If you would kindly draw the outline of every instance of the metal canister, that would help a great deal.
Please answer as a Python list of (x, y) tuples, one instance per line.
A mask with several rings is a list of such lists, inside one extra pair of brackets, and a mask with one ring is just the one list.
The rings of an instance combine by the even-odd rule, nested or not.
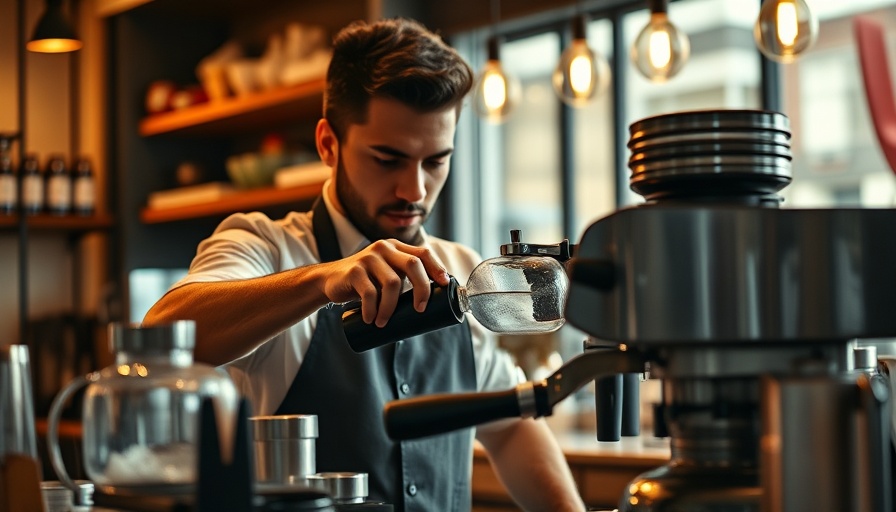
[(289, 485), (296, 484), (306, 485), (305, 477), (316, 472), (316, 439), (318, 435), (317, 415), (278, 415), (276, 416), (258, 416), (250, 418), (252, 426), (254, 443), (256, 482), (263, 484)]
[(327, 492), (333, 499), (336, 504), (349, 504), (364, 503), (368, 493), (368, 473), (341, 472), (323, 472), (313, 474), (306, 477), (308, 485), (314, 488)]
[[(75, 483), (78, 487), (78, 495), (76, 499), (70, 489), (62, 483), (58, 481), (45, 481), (41, 482), (41, 491), (46, 512), (71, 512), (75, 510), (80, 510), (84, 507), (90, 507), (93, 503), (94, 484), (86, 480), (76, 480)], [(76, 507), (74, 503), (78, 503), (81, 505)]]

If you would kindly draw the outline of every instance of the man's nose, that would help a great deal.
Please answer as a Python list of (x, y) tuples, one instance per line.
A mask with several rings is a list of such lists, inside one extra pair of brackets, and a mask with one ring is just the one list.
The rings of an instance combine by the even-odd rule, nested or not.
[(422, 163), (409, 163), (408, 167), (404, 170), (399, 181), (396, 185), (396, 196), (401, 199), (410, 203), (414, 203), (422, 201), (426, 197), (425, 180), (425, 172), (422, 167)]

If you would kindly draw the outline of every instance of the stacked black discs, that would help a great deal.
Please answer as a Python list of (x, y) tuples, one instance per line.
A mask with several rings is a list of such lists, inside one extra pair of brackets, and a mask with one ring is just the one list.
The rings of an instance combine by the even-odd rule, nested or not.
[(628, 143), (631, 154), (628, 164), (631, 170), (630, 187), (650, 202), (662, 200), (706, 200), (768, 205), (776, 205), (781, 201), (777, 193), (791, 181), (790, 127), (788, 118), (780, 113), (758, 110), (701, 110), (666, 114), (643, 119), (630, 125), (630, 139)]

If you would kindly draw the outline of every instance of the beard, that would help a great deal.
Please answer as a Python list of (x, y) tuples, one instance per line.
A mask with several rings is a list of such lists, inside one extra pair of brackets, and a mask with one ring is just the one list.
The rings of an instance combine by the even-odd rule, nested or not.
[[(422, 225), (429, 216), (429, 212), (421, 205), (404, 201), (399, 201), (380, 207), (372, 218), (367, 212), (367, 205), (360, 193), (355, 189), (349, 181), (343, 163), (342, 155), (340, 154), (337, 163), (336, 194), (345, 211), (347, 217), (358, 230), (371, 242), (382, 239), (394, 238), (406, 244), (418, 246), (423, 244)], [(413, 212), (421, 214), (421, 222), (415, 225), (401, 228), (391, 231), (385, 229), (376, 222), (376, 215), (389, 212)]]

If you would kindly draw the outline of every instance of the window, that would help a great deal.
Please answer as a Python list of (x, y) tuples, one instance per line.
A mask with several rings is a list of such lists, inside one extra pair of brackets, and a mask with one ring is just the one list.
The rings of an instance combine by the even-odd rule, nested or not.
[[(869, 0), (850, 2), (835, 2), (829, 0), (812, 3), (820, 19), (818, 40), (813, 48), (793, 64), (782, 67), (783, 110), (792, 122), (793, 182), (782, 191), (785, 207), (892, 207), (896, 198), (896, 180), (881, 153), (867, 106), (853, 34), (851, 15), (865, 12), (883, 23), (891, 31), (896, 28), (896, 6), (868, 11), (888, 2)], [(890, 69), (896, 69), (896, 40), (889, 38)]]
[[(625, 73), (625, 128), (637, 120), (654, 115), (686, 110), (760, 107), (760, 59), (753, 40), (752, 29), (759, 12), (759, 2), (745, 2), (741, 0), (683, 0), (669, 5), (669, 20), (688, 35), (691, 49), (689, 59), (680, 72), (666, 83), (655, 84), (644, 77), (627, 61)], [(623, 20), (624, 41), (632, 42), (649, 20), (648, 10), (640, 10), (626, 15)], [(626, 195), (620, 198), (620, 204), (641, 203), (643, 199), (626, 188)], [(628, 169), (622, 169), (624, 180), (628, 179)], [(619, 149), (627, 155), (627, 150), (624, 146)]]
[[(453, 211), (463, 211), (453, 229), (453, 237), (478, 249), (486, 257), (495, 255), (500, 245), (508, 242), (508, 229), (522, 229), (524, 239), (536, 243), (552, 243), (568, 237), (574, 243), (591, 223), (622, 205), (642, 202), (642, 198), (628, 190), (627, 147), (628, 125), (641, 118), (671, 111), (714, 108), (760, 108), (761, 63), (752, 37), (752, 26), (759, 12), (759, 3), (736, 0), (681, 0), (670, 4), (670, 19), (690, 36), (691, 57), (681, 72), (665, 84), (656, 84), (639, 75), (628, 59), (629, 47), (650, 16), (643, 2), (632, 2), (619, 11), (594, 12), (588, 28), (589, 47), (608, 58), (613, 76), (625, 94), (615, 99), (612, 87), (587, 107), (578, 110), (564, 106), (552, 91), (551, 76), (568, 37), (570, 15), (549, 14), (542, 17), (540, 31), (537, 19), (519, 35), (509, 34), (501, 49), (501, 61), (507, 72), (521, 79), (523, 99), (503, 125), (492, 125), (478, 119), (470, 108), (465, 110), (458, 131), (459, 140), (455, 163)], [(486, 29), (458, 36), (453, 42), (476, 70), (484, 63), (485, 44), (492, 31)], [(613, 48), (615, 30), (620, 30), (625, 48)], [(468, 221), (477, 225), (472, 228), (460, 224)]]
[(500, 143), (493, 148), (500, 154), (501, 168), (494, 174), (502, 178), (495, 186), (487, 189), (490, 193), (485, 203), (488, 207), (485, 225), (490, 228), (484, 234), (484, 240), (493, 240), (494, 247), (509, 242), (509, 229), (522, 229), (524, 240), (536, 243), (553, 243), (562, 239), (562, 214), (560, 133), (557, 129), (560, 107), (551, 84), (551, 76), (561, 50), (559, 34), (554, 31), (505, 43), (501, 49), (502, 63), (507, 73), (516, 76), (520, 81), (522, 92), (520, 101), (504, 125), (488, 127), (501, 133)]
[[(670, 19), (690, 35), (692, 55), (682, 72), (665, 84), (654, 84), (638, 74), (628, 59), (629, 46), (650, 17), (644, 2), (632, 2), (626, 11), (594, 13), (588, 27), (588, 45), (608, 59), (613, 77), (625, 94), (615, 98), (613, 86), (584, 109), (567, 108), (554, 94), (550, 78), (569, 37), (569, 17), (549, 19), (518, 34), (509, 34), (501, 48), (501, 61), (506, 71), (520, 79), (523, 91), (521, 103), (502, 125), (492, 125), (478, 119), (469, 107), (462, 115), (454, 164), (452, 207), (458, 214), (453, 237), (478, 249), (485, 258), (497, 256), (500, 245), (509, 242), (509, 229), (522, 229), (525, 242), (555, 243), (566, 237), (574, 244), (592, 222), (613, 212), (621, 204), (640, 203), (642, 198), (628, 190), (627, 147), (628, 125), (637, 119), (669, 111), (704, 108), (758, 108), (760, 101), (760, 60), (752, 39), (752, 25), (758, 14), (759, 4), (737, 0), (681, 0), (670, 5)], [(453, 42), (476, 70), (482, 67), (489, 29), (460, 36)], [(560, 353), (566, 358), (580, 352), (585, 334), (567, 325), (556, 336)], [(622, 48), (613, 48), (617, 29), (626, 45)]]
[[(563, 234), (573, 241), (579, 238), (587, 227), (597, 219), (612, 213), (616, 208), (616, 184), (614, 123), (613, 116), (614, 98), (612, 86), (587, 106), (579, 109), (570, 109), (572, 121), (571, 135), (573, 142), (571, 147), (573, 164), (572, 173), (572, 205), (573, 223), (571, 232)], [(611, 60), (613, 55), (613, 27), (609, 19), (599, 19), (589, 23), (587, 36), (591, 50), (601, 54), (610, 61), (611, 72), (616, 67)]]

